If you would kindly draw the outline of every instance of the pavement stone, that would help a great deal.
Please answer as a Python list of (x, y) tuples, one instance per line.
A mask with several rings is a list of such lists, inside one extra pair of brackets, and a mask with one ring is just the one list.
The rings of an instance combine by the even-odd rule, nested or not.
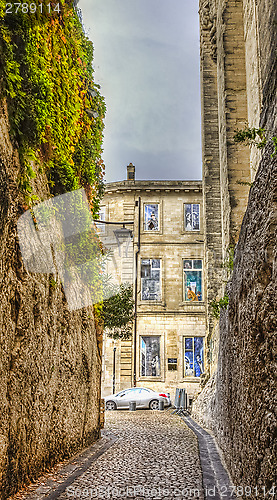
[(221, 462), (213, 437), (189, 417), (180, 418), (177, 414), (172, 415), (172, 409), (164, 411), (141, 410), (133, 411), (114, 411), (106, 412), (106, 424), (101, 439), (65, 464), (54, 474), (44, 480), (40, 477), (40, 486), (32, 491), (10, 500), (66, 500), (83, 499), (170, 500), (211, 500), (229, 500), (230, 496), (226, 496), (226, 489), (230, 487), (229, 477)]
[(168, 499), (189, 500), (195, 499), (204, 500), (204, 494), (197, 439), (195, 435), (178, 416), (173, 416), (168, 412), (146, 410), (146, 411), (139, 410), (135, 412), (123, 411), (106, 412), (106, 430), (118, 438), (111, 447), (103, 454), (59, 496), (59, 500), (65, 500), (79, 498), (109, 498), (113, 499), (124, 498), (128, 500), (135, 499), (170, 500)]

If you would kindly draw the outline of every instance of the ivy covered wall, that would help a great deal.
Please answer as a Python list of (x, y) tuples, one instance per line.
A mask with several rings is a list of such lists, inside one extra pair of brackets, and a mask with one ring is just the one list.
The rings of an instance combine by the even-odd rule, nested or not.
[(101, 159), (101, 149), (105, 103), (93, 78), (93, 47), (85, 35), (77, 12), (70, 1), (59, 0), (60, 12), (54, 11), (57, 2), (31, 2), (36, 5), (51, 6), (51, 15), (46, 12), (16, 12), (12, 1), (13, 12), (5, 14), (5, 2), (0, 0), (0, 270), (0, 498), (5, 499), (36, 478), (58, 461), (73, 455), (99, 438), (100, 427), (101, 330), (96, 330), (93, 306), (73, 311), (69, 310), (59, 275), (28, 272), (23, 264), (17, 236), (17, 221), (21, 214), (36, 203), (61, 193), (84, 187), (91, 203), (92, 213), (96, 216), (103, 187), (103, 163)]
[(96, 215), (100, 198), (103, 193), (103, 161), (101, 160), (103, 123), (105, 112), (104, 100), (93, 78), (93, 46), (86, 36), (79, 18), (75, 2), (71, 0), (62, 0), (50, 2), (50, 8), (39, 9), (40, 2), (31, 5), (36, 6), (35, 12), (30, 12), (30, 4), (23, 4), (28, 6), (28, 13), (21, 7), (16, 11), (15, 5), (7, 13), (6, 1), (0, 0), (0, 60), (1, 96), (7, 98), (9, 116), (11, 127), (10, 135), (13, 143), (19, 150), (22, 168), (19, 180), (20, 189), (24, 192), (27, 208), (38, 201), (38, 196), (32, 192), (32, 179), (36, 174), (33, 167), (33, 163), (39, 163), (41, 171), (46, 173), (51, 193), (54, 195), (84, 187), (91, 202), (94, 216)]

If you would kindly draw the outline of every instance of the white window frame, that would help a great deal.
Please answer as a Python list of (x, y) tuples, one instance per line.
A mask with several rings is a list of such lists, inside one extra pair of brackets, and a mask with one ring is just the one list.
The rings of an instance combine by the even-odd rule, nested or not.
[[(184, 203), (183, 211), (184, 217), (184, 231), (187, 232), (199, 232), (201, 227), (200, 210), (200, 203)], [(199, 209), (199, 229), (193, 229), (193, 226), (192, 229), (187, 229), (186, 224), (186, 206), (188, 205), (192, 206), (194, 205), (198, 205)], [(193, 207), (192, 209), (193, 212)]]
[[(201, 303), (201, 305), (204, 301), (203, 296), (203, 258), (193, 258), (187, 257), (182, 259), (182, 263), (183, 283), (183, 300), (186, 304), (191, 303)], [(186, 269), (184, 267), (184, 261), (186, 261), (187, 260), (192, 261), (192, 267), (191, 269), (187, 269), (187, 271), (201, 271), (201, 296), (202, 296), (201, 300), (196, 300), (194, 301), (186, 299), (185, 282), (185, 273)], [(195, 261), (201, 261), (202, 265), (201, 264), (201, 269), (199, 268), (194, 268), (193, 263)]]
[[(106, 233), (106, 225), (104, 224), (99, 223), (95, 223), (95, 224), (97, 228), (98, 233), (103, 235), (104, 234)], [(104, 220), (105, 222), (106, 212), (106, 206), (101, 206), (99, 210), (99, 215), (98, 220)]]
[[(161, 231), (161, 223), (160, 216), (161, 218), (160, 203), (158, 202), (144, 202), (143, 205), (143, 232), (149, 233), (153, 234), (158, 233)], [(158, 228), (154, 230), (150, 230), (146, 228), (145, 215), (145, 207), (151, 205), (157, 205), (158, 209)]]
[[(162, 298), (162, 259), (160, 258), (141, 258), (140, 263), (140, 271), (141, 295), (140, 299), (142, 303), (150, 303), (161, 302)], [(160, 264), (160, 267), (155, 269), (159, 270), (159, 298), (155, 299), (143, 299), (143, 279), (147, 279), (141, 276), (142, 270), (142, 262), (146, 260), (150, 260), (151, 272), (152, 270), (152, 262), (155, 260), (159, 260)]]

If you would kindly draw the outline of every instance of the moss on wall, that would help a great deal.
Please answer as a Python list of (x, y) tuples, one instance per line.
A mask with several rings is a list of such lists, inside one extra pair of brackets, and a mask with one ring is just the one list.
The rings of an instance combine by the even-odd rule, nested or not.
[(31, 180), (36, 174), (33, 168), (33, 162), (40, 164), (40, 169), (46, 172), (50, 189), (53, 195), (84, 187), (90, 200), (95, 215), (98, 210), (98, 203), (103, 191), (103, 161), (101, 160), (103, 123), (105, 112), (104, 100), (99, 91), (99, 87), (94, 83), (92, 63), (93, 59), (93, 46), (84, 33), (82, 25), (72, 1), (59, 0), (60, 12), (54, 11), (56, 2), (50, 2), (52, 10), (50, 15), (46, 8), (41, 13), (37, 4), (36, 13), (23, 12), (21, 7), (16, 14), (14, 6), (11, 13), (6, 13), (6, 2), (0, 0), (0, 58), (1, 96), (7, 98), (9, 116), (11, 127), (10, 133), (13, 144), (19, 149), (22, 168), (19, 179), (19, 184), (29, 206), (38, 201), (32, 190)]
[(37, 478), (40, 474), (59, 460), (70, 456), (99, 437), (101, 353), (101, 331), (96, 331), (93, 307), (69, 312), (59, 276), (30, 273), (24, 268), (17, 238), (17, 221), (22, 212), (34, 204), (51, 196), (84, 187), (90, 201), (93, 215), (96, 215), (103, 185), (103, 163), (101, 159), (101, 149), (105, 104), (94, 81), (92, 67), (93, 47), (84, 34), (80, 20), (71, 2), (60, 0), (61, 12), (50, 16), (24, 13), (5, 15), (5, 3), (0, 0), (0, 223), (0, 408), (0, 498), (7, 498), (22, 486)]

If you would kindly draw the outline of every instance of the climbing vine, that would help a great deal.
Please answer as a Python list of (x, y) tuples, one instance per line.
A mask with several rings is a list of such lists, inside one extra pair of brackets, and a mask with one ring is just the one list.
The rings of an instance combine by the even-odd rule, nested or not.
[(240, 130), (236, 130), (234, 137), (234, 141), (238, 143), (243, 143), (247, 145), (255, 145), (258, 149), (262, 149), (266, 146), (268, 142), (272, 140), (274, 148), (274, 150), (270, 157), (274, 157), (277, 153), (277, 137), (274, 136), (270, 138), (270, 134), (266, 129), (262, 128), (251, 128), (247, 126), (245, 128)]
[(212, 317), (213, 316), (217, 319), (219, 319), (221, 309), (227, 309), (228, 303), (229, 303), (229, 299), (228, 295), (225, 294), (224, 297), (218, 300), (216, 300), (210, 301), (209, 305), (210, 305), (212, 313)]
[(29, 207), (38, 200), (32, 193), (32, 179), (36, 176), (34, 165), (40, 165), (40, 172), (44, 171), (47, 175), (50, 191), (54, 195), (84, 187), (92, 207), (93, 215), (97, 215), (100, 199), (103, 193), (103, 183), (104, 167), (101, 157), (105, 110), (104, 100), (93, 78), (93, 46), (86, 36), (72, 0), (59, 0), (60, 12), (53, 12), (57, 2), (50, 2), (53, 13), (41, 12), (37, 8), (35, 13), (18, 11), (10, 14), (5, 13), (6, 2), (0, 0), (0, 73), (2, 98), (6, 96), (11, 127), (11, 138), (19, 152), (22, 169), (19, 180), (19, 187), (24, 193)]

